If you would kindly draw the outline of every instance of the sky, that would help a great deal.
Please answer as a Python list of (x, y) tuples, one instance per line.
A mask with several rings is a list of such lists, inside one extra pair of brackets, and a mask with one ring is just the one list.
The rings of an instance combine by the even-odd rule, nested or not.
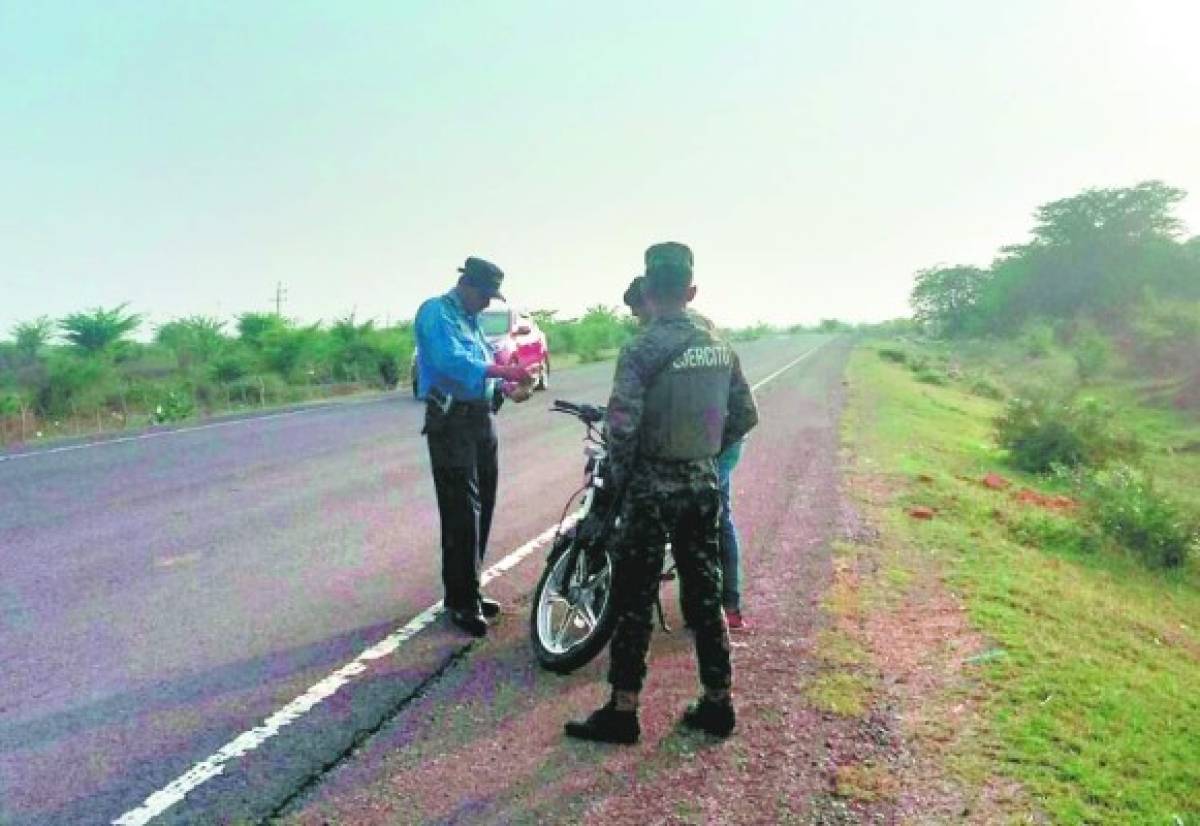
[(596, 304), (617, 305), (648, 244), (668, 239), (689, 243), (696, 256), (697, 308), (724, 325), (876, 321), (905, 315), (914, 272), (939, 263), (987, 265), (1000, 246), (1026, 240), (1036, 205), (1084, 190), (1157, 179), (1192, 192), (1177, 214), (1200, 234), (1200, 62), (1200, 6), (1192, 2), (909, 0), (905, 2), (474, 2), (40, 2), (0, 2), (0, 339), (19, 321), (126, 303), (147, 318), (143, 334), (173, 317), (274, 310), (277, 283), (285, 290), (283, 313), (305, 323), (347, 316), (388, 322), (411, 317), (422, 299), (449, 289), (467, 255), (485, 256), (506, 271), (505, 292), (516, 304), (573, 316)]

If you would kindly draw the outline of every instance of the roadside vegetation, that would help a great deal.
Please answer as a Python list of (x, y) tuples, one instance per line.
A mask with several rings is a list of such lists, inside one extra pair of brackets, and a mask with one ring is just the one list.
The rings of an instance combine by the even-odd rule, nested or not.
[[(1145, 411), (1126, 422), (1144, 438), (1158, 474), (1156, 491), (1171, 492), (1171, 501), (1126, 478), (1127, 470), (1106, 471), (1096, 493), (1079, 491), (1059, 477), (1019, 471), (996, 440), (995, 419), (1003, 415), (1004, 403), (974, 395), (963, 385), (932, 386), (866, 347), (855, 353), (850, 370), (852, 398), (845, 435), (854, 456), (853, 487), (885, 493), (858, 501), (880, 533), (877, 543), (850, 552), (883, 558), (870, 610), (884, 612), (910, 596), (910, 583), (923, 567), (932, 563), (986, 642), (952, 665), (986, 687), (977, 730), (951, 740), (947, 767), (965, 783), (984, 786), (995, 772), (1021, 782), (1054, 822), (1196, 822), (1200, 770), (1195, 737), (1200, 721), (1200, 575), (1194, 557), (1166, 565), (1155, 549), (1176, 546), (1181, 532), (1194, 552), (1191, 493), (1200, 488), (1200, 455), (1166, 450), (1178, 439), (1200, 435), (1197, 425), (1169, 411)], [(925, 731), (925, 748), (940, 749), (947, 732)], [(927, 697), (918, 702), (960, 704), (963, 699)]]
[[(914, 583), (933, 581), (949, 601), (961, 606), (977, 641), (951, 656), (947, 640), (931, 634), (921, 654), (951, 674), (940, 695), (909, 699), (912, 714), (918, 705), (968, 713), (950, 729), (927, 720), (907, 731), (916, 747), (963, 786), (971, 807), (1000, 805), (995, 819), (1022, 819), (1037, 810), (1063, 823), (1200, 823), (1200, 693), (1200, 376), (1200, 242), (1179, 240), (1182, 228), (1170, 211), (1183, 193), (1154, 182), (1127, 189), (1090, 191), (1039, 208), (1031, 243), (1005, 248), (990, 270), (946, 266), (919, 273), (912, 299), (921, 329), (866, 338), (850, 362), (851, 399), (845, 423), (849, 490), (879, 535), (843, 550), (870, 582), (861, 589), (873, 594), (855, 640), (885, 665), (890, 654), (864, 630), (890, 616), (919, 616), (933, 592)], [(1008, 796), (993, 794), (1000, 777), (1020, 790)]]
[[(231, 322), (199, 315), (176, 319), (150, 329), (141, 315), (123, 305), (77, 312), (60, 319), (43, 317), (15, 324), (8, 341), (0, 340), (0, 446), (62, 436), (80, 435), (186, 420), (201, 416), (391, 389), (407, 383), (414, 345), (411, 321), (384, 326), (350, 315), (330, 322), (305, 325), (273, 313), (245, 312)], [(636, 322), (617, 308), (597, 305), (578, 318), (560, 319), (554, 310), (533, 313), (546, 335), (556, 368), (609, 358), (636, 332)], [(788, 332), (763, 324), (726, 332), (738, 342)], [(821, 329), (844, 329), (840, 322), (824, 321)]]

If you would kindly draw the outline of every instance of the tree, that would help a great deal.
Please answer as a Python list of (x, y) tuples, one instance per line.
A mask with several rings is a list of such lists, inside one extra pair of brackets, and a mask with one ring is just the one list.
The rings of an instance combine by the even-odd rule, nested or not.
[(213, 360), (209, 367), (209, 375), (215, 381), (223, 385), (232, 383), (250, 374), (251, 366), (249, 361), (240, 349), (231, 348)]
[(140, 314), (123, 314), (127, 304), (122, 304), (111, 310), (106, 310), (98, 307), (89, 312), (74, 313), (59, 321), (59, 326), (64, 332), (64, 338), (80, 349), (91, 355), (102, 354), (123, 340), (125, 336), (140, 326), (142, 318)]
[[(977, 271), (943, 272), (941, 268), (926, 271), (928, 284), (913, 291), (913, 306), (919, 317), (948, 322), (948, 330), (979, 331), (1012, 334), (1036, 318), (1071, 318), (1083, 315), (1109, 324), (1127, 318), (1149, 290), (1170, 297), (1200, 297), (1200, 259), (1190, 245), (1177, 241), (1183, 227), (1172, 211), (1186, 193), (1157, 181), (1147, 181), (1131, 187), (1089, 190), (1042, 205), (1035, 212), (1035, 223), (1029, 243), (1005, 247), (981, 280)], [(960, 277), (966, 292), (938, 281)], [(958, 293), (964, 301), (953, 300)]]
[(194, 315), (168, 322), (156, 328), (155, 337), (157, 342), (166, 346), (174, 352), (181, 368), (187, 371), (194, 362), (203, 365), (207, 364), (220, 354), (229, 341), (223, 333), (225, 323), (214, 318), (200, 315)]
[(87, 408), (98, 408), (108, 396), (116, 394), (119, 390), (118, 378), (113, 367), (108, 361), (74, 353), (70, 351), (58, 351), (49, 360), (46, 381), (38, 390), (37, 406), (43, 415), (77, 414)]
[(19, 323), (14, 326), (12, 332), (18, 353), (27, 359), (33, 359), (52, 336), (55, 324), (51, 319), (44, 315), (34, 320)]
[(239, 339), (257, 349), (261, 348), (265, 336), (271, 332), (288, 329), (292, 326), (289, 321), (274, 313), (266, 313), (248, 312), (240, 315), (237, 320)]
[(936, 327), (940, 333), (952, 336), (964, 332), (970, 323), (983, 287), (989, 276), (988, 272), (972, 266), (930, 267), (917, 273), (910, 300), (915, 316), (918, 320)]
[(268, 368), (289, 381), (303, 376), (307, 379), (311, 374), (320, 336), (319, 323), (299, 328), (280, 327), (266, 331), (260, 341), (262, 361)]
[(1175, 237), (1182, 231), (1182, 222), (1171, 213), (1176, 204), (1185, 197), (1185, 192), (1153, 180), (1125, 188), (1093, 189), (1043, 205), (1036, 210), (1032, 243), (1004, 249), (1012, 283), (1009, 293), (1009, 310), (1019, 318), (1041, 315), (1068, 317), (1080, 314), (1102, 315), (1120, 311), (1135, 302), (1144, 288), (1158, 282), (1178, 281), (1182, 257)]
[(390, 389), (396, 387), (402, 374), (408, 376), (415, 347), (414, 333), (412, 322), (405, 321), (395, 324), (390, 327), (375, 330), (371, 335), (371, 339), (380, 356), (377, 365), (377, 374), (383, 386)]
[(1183, 223), (1172, 214), (1173, 207), (1187, 195), (1183, 190), (1170, 187), (1159, 181), (1146, 181), (1129, 188), (1089, 189), (1079, 194), (1042, 205), (1034, 212), (1037, 223), (1033, 230), (1034, 244), (1044, 246), (1092, 244), (1099, 240), (1139, 243), (1155, 239), (1173, 239), (1182, 231)]
[(381, 353), (374, 340), (375, 329), (373, 319), (360, 324), (356, 323), (354, 313), (334, 322), (328, 333), (328, 359), (333, 376), (337, 379), (359, 381), (364, 374), (370, 375), (378, 370)]
[(575, 351), (583, 362), (599, 360), (604, 351), (619, 347), (632, 333), (622, 322), (616, 308), (603, 305), (596, 305), (589, 308), (583, 317), (576, 325), (572, 337)]
[(556, 318), (558, 310), (537, 309), (530, 312), (532, 319), (537, 323), (539, 327), (545, 327), (557, 323)]

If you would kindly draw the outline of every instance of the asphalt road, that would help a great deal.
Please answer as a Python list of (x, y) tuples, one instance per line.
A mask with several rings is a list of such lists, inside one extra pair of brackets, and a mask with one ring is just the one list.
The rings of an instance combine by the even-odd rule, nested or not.
[[(420, 424), (422, 406), (400, 394), (361, 403), (341, 404), (60, 450), (0, 457), (0, 824), (108, 823), (140, 808), (149, 797), (403, 625), (440, 598), (436, 513)], [(155, 818), (154, 823), (252, 821), (276, 812), (424, 689), (467, 648), (464, 637), (438, 622), (251, 752), (222, 764), (218, 773)], [(508, 405), (500, 416), (501, 486), (489, 562), (539, 535), (559, 518), (566, 496), (581, 480), (580, 425), (546, 410), (550, 398), (601, 402), (607, 394), (611, 362), (556, 373), (551, 391), (522, 406)], [(826, 340), (811, 336), (760, 341), (737, 348), (753, 384)], [(542, 554), (536, 553), (488, 589), (510, 604), (529, 594)], [(787, 415), (766, 403), (763, 415)], [(502, 621), (524, 622), (514, 609)]]

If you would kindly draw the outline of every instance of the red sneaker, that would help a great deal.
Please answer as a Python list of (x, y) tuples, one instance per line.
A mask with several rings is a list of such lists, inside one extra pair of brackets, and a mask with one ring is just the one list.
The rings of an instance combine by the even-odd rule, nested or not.
[(727, 625), (730, 630), (744, 630), (748, 627), (739, 610), (726, 608), (724, 611)]

